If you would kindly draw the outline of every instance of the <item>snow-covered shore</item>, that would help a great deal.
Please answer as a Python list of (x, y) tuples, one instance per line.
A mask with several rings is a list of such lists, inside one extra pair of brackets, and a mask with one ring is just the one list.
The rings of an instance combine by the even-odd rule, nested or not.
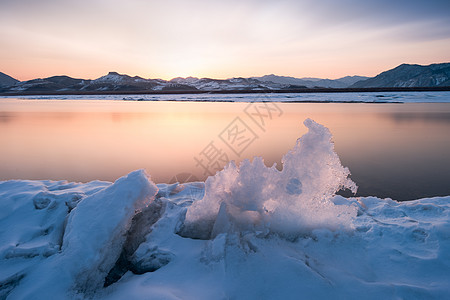
[(370, 92), (322, 93), (318, 92), (310, 93), (277, 93), (213, 94), (143, 94), (117, 95), (110, 94), (106, 95), (45, 95), (23, 96), (0, 96), (0, 99), (42, 100), (114, 100), (137, 101), (176, 101), (183, 102), (187, 101), (198, 102), (268, 102), (293, 103), (297, 102), (338, 103), (450, 103), (450, 92), (446, 91), (433, 91), (431, 92)]
[(107, 182), (71, 183), (64, 181), (0, 181), (0, 299), (300, 299), (450, 299), (450, 196), (403, 202), (373, 197), (345, 198), (334, 194), (341, 188), (355, 189), (356, 185), (348, 178), (349, 170), (342, 166), (334, 150), (329, 130), (311, 120), (304, 122), (309, 131), (283, 159), (283, 171), (266, 167), (259, 157), (236, 166), (232, 163), (205, 182), (155, 185), (143, 170), (135, 171), (111, 183)]

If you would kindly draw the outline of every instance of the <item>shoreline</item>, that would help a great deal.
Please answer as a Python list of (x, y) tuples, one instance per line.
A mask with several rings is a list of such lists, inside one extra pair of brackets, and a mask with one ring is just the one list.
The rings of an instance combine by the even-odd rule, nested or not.
[(146, 90), (124, 91), (42, 91), (30, 92), (0, 93), (0, 96), (36, 96), (40, 95), (45, 96), (70, 95), (133, 95), (140, 94), (161, 95), (184, 94), (277, 94), (296, 93), (300, 94), (321, 93), (357, 93), (392, 92), (437, 92), (450, 91), (450, 86), (448, 87), (409, 87), (365, 88), (311, 88), (297, 89), (275, 90), (212, 90), (208, 91), (196, 90), (176, 90), (162, 91)]

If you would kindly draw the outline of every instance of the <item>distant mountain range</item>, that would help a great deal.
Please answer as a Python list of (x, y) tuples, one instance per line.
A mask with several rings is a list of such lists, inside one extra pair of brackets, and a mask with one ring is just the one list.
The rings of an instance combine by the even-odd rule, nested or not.
[(309, 88), (346, 88), (355, 83), (362, 80), (368, 79), (370, 77), (356, 76), (348, 76), (334, 80), (329, 79), (311, 78), (299, 78), (279, 76), (272, 74), (259, 77), (251, 77), (254, 79), (265, 82), (271, 82), (281, 84), (291, 85), (296, 86), (301, 86)]
[(145, 79), (137, 76), (133, 77), (115, 72), (111, 72), (106, 75), (94, 80), (86, 79), (77, 79), (66, 76), (55, 76), (42, 79), (35, 79), (21, 82), (5, 74), (0, 72), (0, 93), (5, 95), (9, 94), (64, 93), (103, 93), (112, 92), (116, 93), (125, 92), (129, 93), (162, 92), (248, 91), (281, 91), (309, 89), (345, 89), (378, 88), (413, 87), (450, 87), (450, 63), (440, 63), (426, 66), (403, 64), (391, 70), (382, 73), (372, 78), (360, 76), (348, 76), (334, 80), (315, 78), (299, 78), (279, 76), (273, 74), (260, 77), (220, 79), (186, 77), (188, 78), (175, 78), (169, 81), (158, 79)]
[(375, 77), (360, 81), (357, 82), (348, 87), (353, 88), (365, 88), (388, 87), (439, 87), (450, 86), (450, 63), (442, 63), (440, 64), (432, 64), (427, 66), (419, 65), (403, 64), (393, 69), (383, 72)]

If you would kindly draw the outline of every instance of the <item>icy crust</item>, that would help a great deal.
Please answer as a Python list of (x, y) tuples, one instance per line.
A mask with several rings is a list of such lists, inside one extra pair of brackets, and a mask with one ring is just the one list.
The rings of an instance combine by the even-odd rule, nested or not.
[(86, 184), (69, 183), (65, 181), (7, 181), (0, 184), (0, 258), (31, 258), (39, 256), (47, 257), (59, 251), (61, 246), (64, 227), (64, 220), (68, 213), (83, 199), (110, 185), (112, 183), (96, 181)]
[(326, 228), (333, 230), (340, 229), (348, 230), (353, 228), (352, 220), (356, 215), (358, 209), (354, 206), (342, 206), (336, 205), (330, 200), (339, 189), (347, 188), (356, 193), (357, 186), (347, 177), (350, 173), (348, 169), (343, 167), (335, 151), (330, 130), (308, 118), (304, 123), (310, 131), (299, 139), (294, 148), (282, 158), (283, 169), (280, 173), (274, 166), (269, 168), (265, 166), (262, 158), (256, 156), (252, 162), (245, 160), (237, 167), (233, 161), (213, 177), (207, 178), (205, 186), (205, 195), (203, 199), (194, 203), (187, 211), (185, 222), (180, 234), (187, 237), (206, 239), (213, 238), (220, 233), (231, 231), (241, 232), (246, 231), (274, 232), (286, 236), (293, 236), (309, 232), (313, 229)]

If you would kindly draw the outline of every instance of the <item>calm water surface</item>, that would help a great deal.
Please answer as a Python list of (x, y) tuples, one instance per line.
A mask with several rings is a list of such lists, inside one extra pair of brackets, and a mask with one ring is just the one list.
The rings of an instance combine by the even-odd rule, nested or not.
[(334, 136), (335, 148), (344, 166), (350, 169), (353, 179), (359, 186), (358, 196), (373, 195), (401, 200), (450, 194), (450, 103), (368, 104), (317, 103), (241, 103), (145, 102), (102, 100), (34, 100), (0, 99), (0, 180), (17, 179), (47, 179), (77, 181), (105, 180), (112, 181), (133, 170), (145, 168), (155, 182), (162, 182), (203, 180), (231, 160), (239, 161), (256, 155), (264, 157), (266, 165), (281, 164), (281, 157), (294, 146), (296, 139), (307, 131), (302, 123), (304, 119), (311, 118), (329, 128)]

